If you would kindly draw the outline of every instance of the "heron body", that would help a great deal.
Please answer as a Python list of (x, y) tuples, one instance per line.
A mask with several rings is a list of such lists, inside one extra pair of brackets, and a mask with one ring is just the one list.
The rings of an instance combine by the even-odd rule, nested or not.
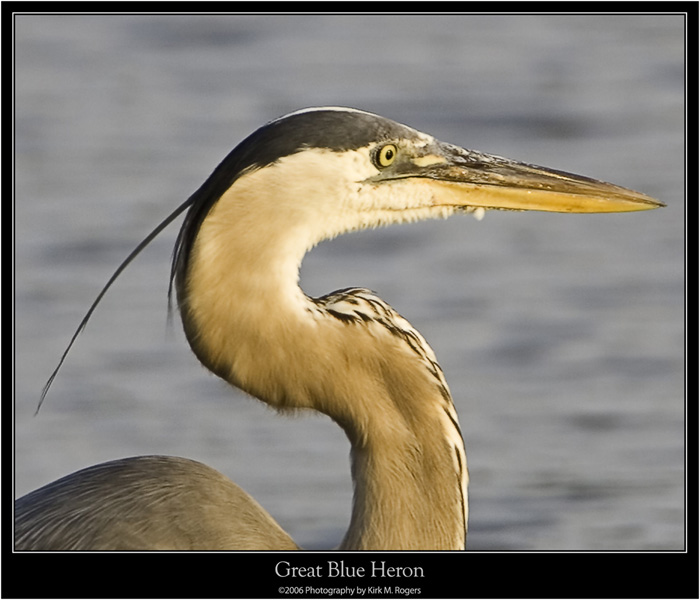
[[(176, 243), (172, 274), (185, 333), (195, 355), (212, 373), (279, 410), (311, 409), (328, 415), (344, 430), (350, 442), (354, 496), (350, 525), (340, 547), (344, 549), (464, 549), (467, 529), (467, 462), (458, 419), (445, 378), (428, 343), (405, 319), (369, 290), (353, 287), (318, 298), (307, 297), (298, 284), (300, 266), (306, 252), (321, 241), (353, 230), (448, 216), (460, 210), (480, 217), (489, 209), (573, 212), (614, 212), (649, 209), (662, 205), (648, 196), (607, 183), (456, 147), (393, 121), (355, 109), (325, 107), (298, 111), (265, 125), (235, 148), (196, 192), (168, 218), (123, 262), (88, 312), (76, 336), (111, 283), (136, 254), (180, 212), (189, 209)], [(16, 547), (20, 549), (289, 549), (297, 546), (253, 499), (218, 472), (193, 461), (164, 457), (138, 457), (91, 467), (41, 488), (16, 501)]]
[[(298, 548), (292, 540), (256, 501), (219, 472), (201, 463), (183, 458), (163, 456), (138, 456), (104, 463), (78, 471), (24, 496), (16, 502), (16, 548), (43, 550), (231, 550), (255, 548), (262, 550), (293, 550)], [(96, 494), (101, 504), (96, 507)], [(108, 495), (100, 492), (109, 488)]]

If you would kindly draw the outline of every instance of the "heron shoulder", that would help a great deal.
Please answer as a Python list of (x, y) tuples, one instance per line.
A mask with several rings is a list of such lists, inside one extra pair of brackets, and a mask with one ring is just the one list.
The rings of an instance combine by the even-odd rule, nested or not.
[(20, 550), (216, 550), (269, 549), (297, 549), (296, 545), (267, 512), (247, 493), (215, 469), (193, 460), (167, 456), (141, 456), (107, 462), (75, 472), (41, 488), (17, 500), (15, 506), (15, 549)]

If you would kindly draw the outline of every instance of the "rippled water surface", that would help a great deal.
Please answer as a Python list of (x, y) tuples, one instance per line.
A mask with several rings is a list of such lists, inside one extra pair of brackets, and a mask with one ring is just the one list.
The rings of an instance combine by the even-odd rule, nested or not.
[(170, 454), (199, 459), (225, 473), (254, 495), (303, 547), (328, 549), (339, 542), (348, 522), (352, 494), (346, 437), (328, 418), (309, 415), (282, 417), (209, 375), (192, 356), (176, 319), (167, 325), (169, 260), (178, 224), (165, 231), (124, 274), (104, 300), (69, 357), (38, 417), (32, 418), (42, 388), (84, 312), (118, 264), (141, 239), (204, 180), (221, 158), (248, 133), (274, 117), (308, 105), (349, 105), (380, 113), (459, 145), (592, 176), (646, 192), (669, 205), (661, 211), (618, 215), (558, 215), (531, 213), (488, 213), (482, 223), (468, 217), (358, 233), (320, 245), (303, 262), (302, 286), (315, 296), (350, 284), (373, 288), (414, 324), (432, 344), (450, 383), (465, 435), (471, 477), (469, 549), (681, 549), (684, 545), (684, 256), (683, 19), (675, 16), (23, 16), (16, 19), (16, 496), (84, 466), (132, 454)]

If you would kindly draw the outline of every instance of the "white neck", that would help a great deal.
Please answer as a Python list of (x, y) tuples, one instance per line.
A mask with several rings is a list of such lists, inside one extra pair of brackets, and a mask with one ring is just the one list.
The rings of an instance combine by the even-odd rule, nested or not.
[[(185, 279), (179, 283), (178, 294), (187, 338), (201, 362), (219, 376), (278, 409), (310, 408), (327, 414), (344, 429), (350, 441), (355, 495), (350, 526), (342, 545), (346, 549), (464, 549), (467, 503), (466, 491), (467, 477), (464, 448), (449, 392), (430, 348), (411, 326), (382, 301), (365, 291), (313, 301), (298, 287), (298, 273), (303, 255), (317, 241), (307, 234), (305, 215), (287, 209), (278, 211), (279, 198), (259, 198), (259, 181), (249, 189), (245, 181), (235, 185), (216, 203), (202, 223), (193, 246)], [(269, 224), (269, 234), (262, 239), (252, 222)]]

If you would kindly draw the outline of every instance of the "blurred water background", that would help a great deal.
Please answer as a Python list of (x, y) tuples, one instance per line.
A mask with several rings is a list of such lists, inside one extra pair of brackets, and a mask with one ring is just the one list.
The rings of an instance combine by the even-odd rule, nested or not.
[(672, 550), (684, 547), (684, 22), (682, 16), (569, 15), (333, 16), (212, 15), (134, 16), (29, 15), (16, 17), (15, 496), (80, 468), (123, 456), (166, 453), (201, 460), (226, 474), (257, 498), (304, 548), (335, 547), (348, 524), (352, 494), (346, 437), (334, 423), (322, 416), (281, 417), (207, 373), (190, 352), (177, 319), (167, 325), (169, 261), (179, 222), (166, 231), (130, 266), (104, 300), (74, 348), (38, 416), (33, 417), (42, 388), (88, 306), (124, 256), (201, 183), (233, 146), (264, 122), (300, 107), (331, 104), (359, 107), (398, 120), (458, 145), (591, 176), (643, 191), (669, 204), (660, 211), (617, 215), (560, 215), (529, 213), (488, 213), (482, 223), (466, 217), (354, 234), (318, 246), (303, 263), (302, 286), (312, 296), (355, 284), (372, 288), (414, 324), (432, 344), (450, 383), (465, 435), (471, 477), (469, 550)]

